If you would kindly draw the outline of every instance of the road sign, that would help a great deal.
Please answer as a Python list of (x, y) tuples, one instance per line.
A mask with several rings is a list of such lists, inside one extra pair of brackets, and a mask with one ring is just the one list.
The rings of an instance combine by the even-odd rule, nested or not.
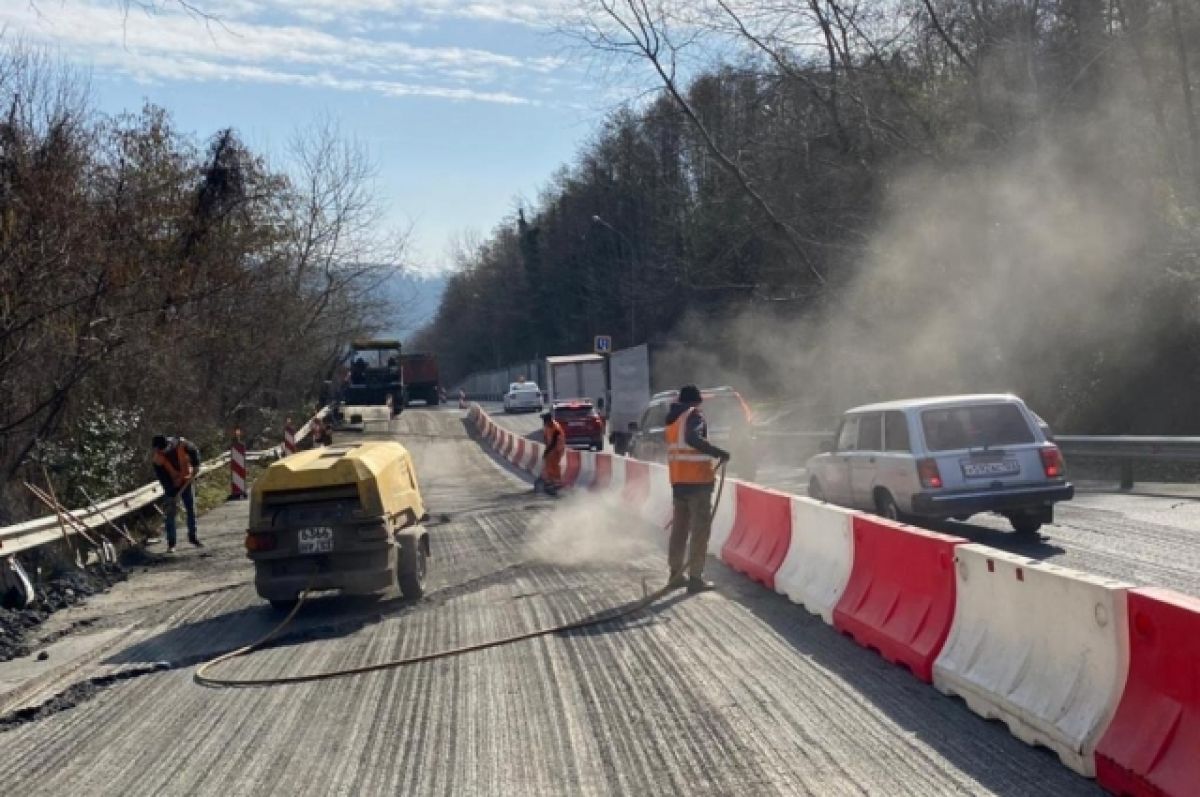
[(611, 336), (605, 335), (596, 335), (594, 341), (594, 352), (598, 354), (610, 354), (612, 351), (612, 340)]

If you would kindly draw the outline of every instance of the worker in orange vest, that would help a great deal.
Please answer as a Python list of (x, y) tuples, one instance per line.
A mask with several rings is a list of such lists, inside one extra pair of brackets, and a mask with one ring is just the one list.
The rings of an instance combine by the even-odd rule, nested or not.
[[(673, 498), (673, 518), (668, 550), (669, 575), (668, 590), (686, 586), (689, 593), (705, 592), (714, 586), (702, 578), (711, 529), (712, 497), (715, 481), (714, 459), (721, 464), (730, 461), (729, 453), (707, 441), (707, 426), (700, 409), (702, 395), (695, 385), (685, 385), (680, 389), (678, 400), (671, 404), (666, 419), (665, 437), (667, 446), (668, 469)], [(685, 549), (687, 576), (685, 580)]]
[(198, 448), (184, 437), (168, 438), (162, 435), (155, 435), (152, 441), (154, 452), (152, 457), (155, 474), (163, 488), (165, 496), (164, 519), (168, 553), (174, 552), (176, 541), (176, 524), (177, 502), (181, 498), (185, 509), (189, 543), (197, 547), (204, 547), (198, 539), (194, 497), (194, 479), (199, 475), (200, 455)]
[(552, 412), (544, 412), (541, 417), (543, 421), (543, 440), (545, 447), (545, 451), (543, 455), (543, 470), (540, 478), (543, 488), (548, 495), (556, 495), (558, 490), (562, 487), (562, 460), (565, 453), (566, 443), (565, 431), (562, 427), (553, 417)]

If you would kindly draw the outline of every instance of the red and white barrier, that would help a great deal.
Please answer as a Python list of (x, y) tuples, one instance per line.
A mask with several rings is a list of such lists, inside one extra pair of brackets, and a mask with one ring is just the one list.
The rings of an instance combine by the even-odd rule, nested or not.
[[(726, 481), (712, 521), (708, 550), (711, 555), (720, 558), (722, 552), (731, 535), (737, 512), (737, 493), (736, 486), (739, 482), (731, 479)], [(714, 501), (718, 500), (715, 491)]]
[(649, 497), (650, 485), (650, 474), (649, 463), (632, 459), (626, 459), (624, 463), (624, 479), (621, 494), (621, 502), (624, 508), (631, 512), (640, 514), (643, 505)]
[(734, 486), (737, 508), (729, 537), (721, 551), (721, 559), (735, 569), (772, 590), (775, 586), (775, 575), (788, 552), (792, 532), (791, 515), (791, 497), (785, 493), (737, 482)]
[(563, 480), (563, 484), (569, 486), (575, 486), (579, 476), (581, 468), (581, 461), (580, 452), (573, 449), (567, 449), (564, 455), (562, 464)]
[(615, 494), (619, 494), (623, 493), (625, 481), (626, 465), (630, 461), (628, 457), (618, 456), (610, 456), (610, 479), (609, 490)]
[(248, 498), (246, 480), (247, 475), (246, 454), (246, 449), (240, 428), (234, 428), (230, 451), (230, 468), (231, 482), (229, 499), (235, 500)]
[(979, 545), (960, 545), (955, 550), (956, 604), (950, 635), (934, 666), (934, 685), (944, 693), (961, 696), (971, 710), (987, 718), (1003, 720), (1016, 738), (1054, 750), (1065, 765), (1085, 776), (1095, 775), (1093, 751), (1115, 710), (1128, 669), (1126, 593), (1130, 585), (1039, 562)]
[(580, 453), (580, 471), (575, 482), (575, 486), (581, 488), (590, 488), (595, 481), (596, 465), (598, 454), (590, 451), (584, 451)]
[(649, 463), (649, 475), (650, 489), (646, 500), (641, 507), (641, 516), (648, 522), (657, 528), (664, 529), (668, 528), (673, 518), (673, 492), (666, 466), (655, 463)]
[(601, 453), (596, 455), (594, 461), (594, 472), (593, 479), (589, 487), (592, 491), (605, 490), (610, 488), (613, 477), (613, 455)]
[(775, 589), (832, 625), (834, 609), (843, 595), (851, 574), (854, 554), (852, 512), (835, 506), (800, 497), (792, 497), (791, 502), (791, 541), (788, 551), (775, 576)]
[(1139, 797), (1183, 797), (1200, 792), (1200, 599), (1163, 589), (1145, 588), (1129, 590), (1127, 600), (1130, 653), (1128, 676), (1116, 713), (1095, 750), (1097, 782), (1114, 793)]
[(955, 606), (954, 547), (967, 542), (961, 538), (931, 532), (856, 513), (853, 518), (854, 560), (850, 578), (833, 614), (834, 626), (864, 646), (878, 651), (886, 660), (905, 666), (922, 681), (931, 682), (933, 665), (949, 632)]
[(289, 456), (296, 453), (297, 449), (295, 430), (292, 419), (288, 417), (285, 424), (284, 431), (283, 447), (285, 456)]

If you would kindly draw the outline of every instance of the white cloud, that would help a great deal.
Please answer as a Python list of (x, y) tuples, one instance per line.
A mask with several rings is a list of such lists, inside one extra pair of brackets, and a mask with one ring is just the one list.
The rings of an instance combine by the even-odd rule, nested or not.
[[(503, 10), (500, 3), (457, 3), (435, 0), (194, 0), (193, 4), (217, 17), (208, 23), (167, 2), (156, 12), (123, 14), (116, 0), (55, 0), (52, 8), (40, 8), (25, 2), (5, 2), (0, 8), (0, 27), (23, 40), (57, 47), (67, 58), (126, 74), (139, 80), (232, 81), (305, 85), (351, 91), (368, 91), (392, 97), (418, 96), (512, 104), (530, 102), (506, 86), (552, 72), (561, 66), (560, 59), (512, 55), (471, 47), (413, 45), (393, 36), (419, 25), (412, 15), (486, 18), (485, 13)], [(529, 6), (517, 3), (513, 14), (531, 13)], [(340, 20), (338, 25), (317, 24), (333, 19)]]

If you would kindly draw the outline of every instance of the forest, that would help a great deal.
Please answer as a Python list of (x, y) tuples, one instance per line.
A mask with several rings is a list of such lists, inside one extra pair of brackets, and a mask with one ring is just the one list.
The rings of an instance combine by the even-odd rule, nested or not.
[(149, 447), (153, 434), (183, 435), (199, 444), (206, 459), (227, 448), (233, 426), (243, 427), (248, 443), (279, 442), (286, 413), (311, 413), (322, 382), (352, 336), (374, 330), (390, 310), (376, 290), (403, 262), (405, 238), (386, 230), (372, 189), (373, 166), (361, 148), (343, 138), (331, 120), (319, 120), (298, 132), (281, 164), (250, 150), (232, 129), (217, 130), (204, 141), (180, 132), (160, 107), (110, 117), (93, 110), (85, 78), (41, 52), (10, 43), (0, 49), (0, 501), (0, 526), (38, 511), (19, 482), (41, 479), (44, 465), (69, 506), (85, 506), (83, 494), (104, 498), (150, 480)]
[(419, 341), (440, 354), (448, 380), (531, 357), (589, 351), (594, 334), (612, 334), (617, 347), (646, 342), (652, 348), (656, 386), (733, 383), (758, 400), (796, 404), (816, 429), (851, 403), (951, 392), (1016, 391), (1062, 433), (1199, 433), (1197, 353), (1200, 349), (1200, 143), (1195, 72), (1200, 66), (1200, 7), (1190, 0), (798, 0), (785, 2), (590, 0), (562, 30), (599, 71), (646, 90), (613, 111), (575, 158), (488, 235), (463, 238), (440, 310)]

